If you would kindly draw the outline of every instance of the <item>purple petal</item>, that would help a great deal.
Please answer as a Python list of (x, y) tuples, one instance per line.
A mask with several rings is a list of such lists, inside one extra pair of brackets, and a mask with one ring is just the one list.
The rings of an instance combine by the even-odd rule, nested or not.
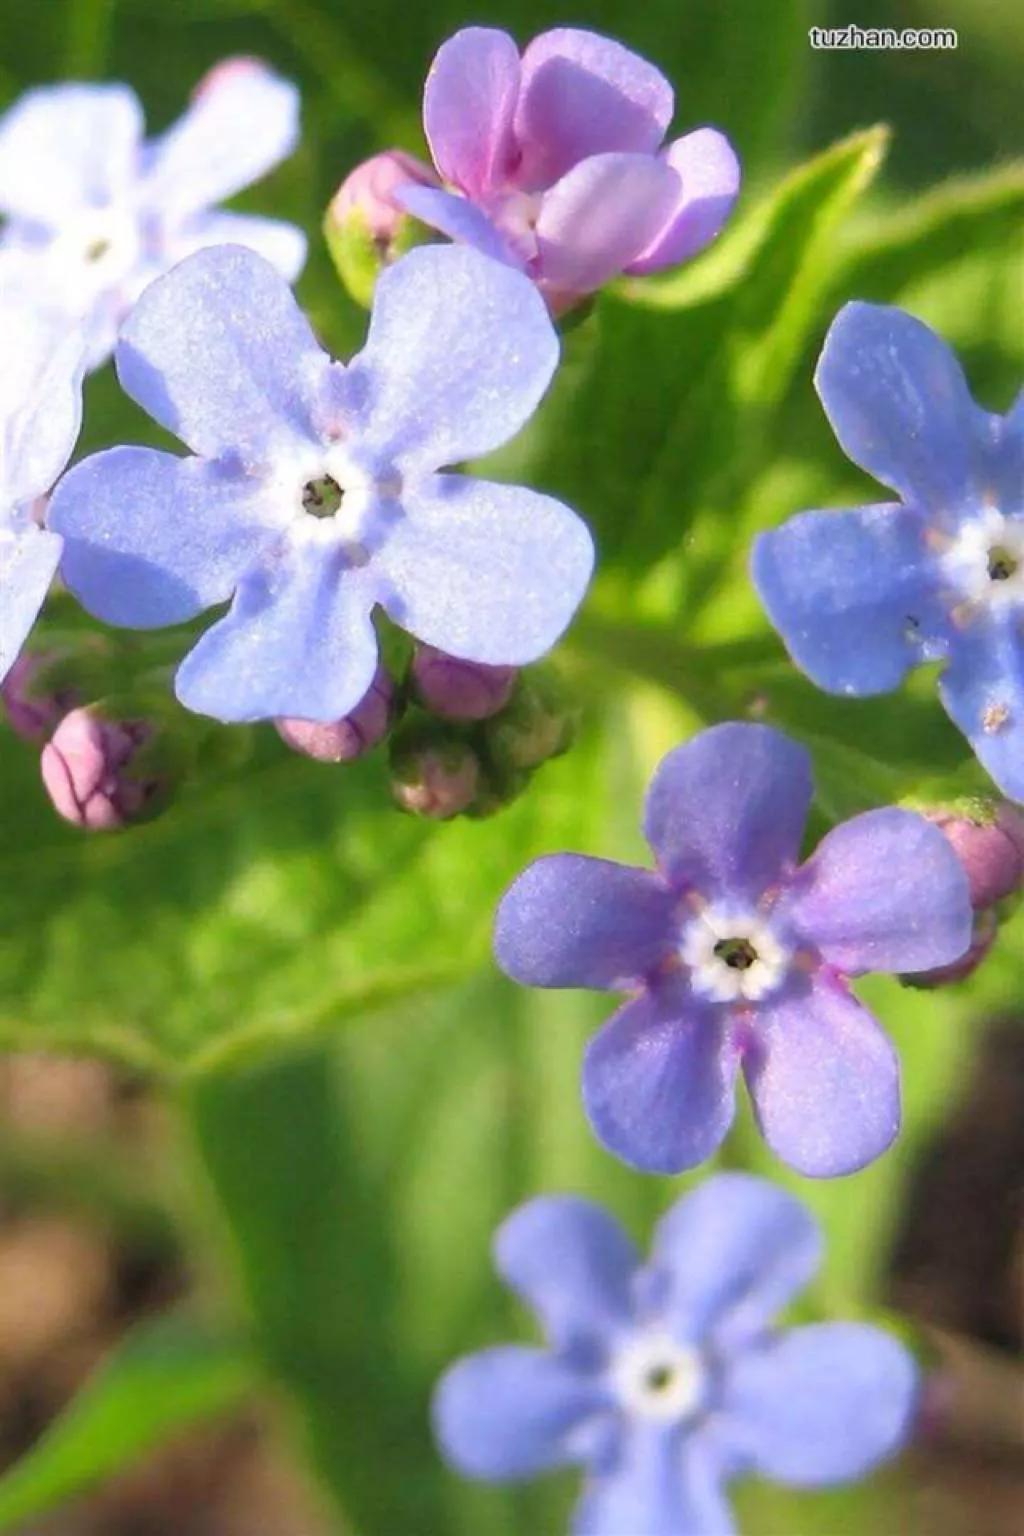
[(678, 179), (674, 171), (653, 156), (625, 153), (597, 154), (572, 168), (544, 195), (535, 227), (540, 275), (548, 288), (560, 293), (580, 294), (592, 292), (623, 270), (651, 241), (667, 220), (678, 196)]
[(896, 1338), (867, 1324), (825, 1323), (799, 1328), (738, 1359), (726, 1379), (724, 1411), (733, 1420), (730, 1428), (742, 1456), (763, 1476), (800, 1487), (855, 1479), (902, 1446), (910, 1433), (918, 1399), (918, 1375), (911, 1355)]
[(517, 47), (509, 34), (495, 29), (472, 27), (459, 31), (441, 46), (430, 67), (424, 91), (424, 129), (436, 165), (443, 177), (473, 198), (483, 199), (506, 183), (515, 161), (515, 147), (512, 125), (520, 78), (520, 61)]
[(248, 465), (264, 466), (277, 453), (316, 438), (313, 425), (317, 394), (330, 363), (285, 282), (263, 258), (237, 245), (200, 250), (150, 286), (139, 300), (122, 331), (115, 361), (122, 388), (162, 425), (202, 456), (237, 455)]
[(593, 1382), (545, 1351), (519, 1346), (501, 1346), (459, 1360), (439, 1381), (432, 1407), (434, 1431), (445, 1459), (466, 1476), (488, 1480), (524, 1479), (576, 1459), (572, 1443), (574, 1431), (605, 1407), (605, 1400)]
[(366, 398), (360, 429), (361, 442), (414, 468), (431, 469), (483, 454), (503, 444), (525, 424), (546, 391), (558, 362), (559, 343), (544, 302), (529, 279), (465, 246), (428, 246), (415, 249), (379, 276), (366, 346), (351, 363), (348, 376), (353, 397), (362, 390)]
[(653, 154), (661, 142), (675, 106), (670, 84), (654, 66), (613, 40), (588, 31), (566, 28), (545, 32), (532, 41), (523, 54), (521, 90), (514, 123), (523, 158), (515, 179), (527, 190), (548, 187), (584, 158), (613, 151)]
[(821, 1255), (821, 1237), (816, 1223), (801, 1202), (773, 1184), (743, 1173), (718, 1173), (678, 1201), (658, 1223), (649, 1271), (667, 1317), (680, 1337), (690, 1341), (711, 1340), (719, 1350), (734, 1351), (762, 1332), (817, 1271)]
[(0, 306), (0, 332), (3, 338), (3, 365), (0, 369), (0, 508), (35, 499), (49, 491), (72, 453), (81, 425), (84, 340), (65, 317), (43, 313), (14, 299)]
[(0, 683), (16, 659), (45, 599), (60, 559), (61, 539), (27, 521), (21, 526), (0, 526)]
[(940, 693), (947, 712), (969, 740), (980, 762), (1005, 794), (1024, 803), (1024, 639), (1009, 610), (1001, 614), (977, 620), (957, 637), (950, 664), (940, 680)]
[(207, 247), (228, 244), (245, 247), (263, 258), (291, 285), (298, 277), (306, 260), (307, 242), (304, 233), (296, 226), (279, 220), (232, 213), (203, 213), (195, 216), (175, 232), (173, 245), (169, 257), (169, 264), (174, 264)]
[(924, 510), (954, 516), (958, 506), (971, 496), (979, 467), (977, 441), (982, 414), (972, 401), (959, 363), (945, 342), (920, 321), (896, 308), (856, 302), (845, 305), (831, 326), (816, 371), (815, 384), (837, 438), (853, 462)]
[(584, 1105), (594, 1131), (606, 1147), (629, 1163), (648, 1172), (678, 1173), (705, 1160), (718, 1148), (734, 1115), (734, 1084), (738, 1055), (719, 1011), (699, 1005), (694, 999), (666, 989), (656, 994), (647, 992), (622, 1007), (590, 1042), (582, 1069)]
[(122, 202), (134, 176), (143, 123), (140, 105), (133, 91), (122, 85), (63, 84), (42, 87), (25, 93), (0, 120), (0, 210), (9, 215), (34, 221), (49, 228), (59, 228), (74, 211)]
[(537, 860), (520, 875), (502, 898), (495, 923), (495, 955), (506, 974), (527, 985), (554, 987), (578, 986), (615, 991), (629, 990), (660, 965), (671, 951), (675, 932), (674, 911), (677, 901), (657, 874), (582, 855), (558, 854)]
[(588, 1481), (572, 1522), (572, 1536), (732, 1536), (736, 1528), (723, 1493), (715, 1461), (699, 1436), (684, 1437), (677, 1429), (641, 1422), (629, 1424), (612, 1464)]
[(229, 722), (286, 716), (324, 722), (337, 720), (351, 712), (369, 690), (377, 665), (377, 643), (371, 615), (375, 592), (367, 570), (349, 570), (339, 549), (311, 539), (282, 546), (274, 558), (242, 579), (229, 614), (204, 634), (179, 668), (176, 680), (177, 697), (187, 708)]
[(694, 256), (716, 238), (731, 211), (739, 192), (741, 176), (740, 164), (732, 147), (724, 135), (712, 128), (701, 128), (676, 140), (665, 149), (659, 158), (677, 174), (680, 184), (676, 204), (668, 221), (649, 245), (625, 270), (631, 275), (642, 275), (674, 266)]
[(374, 562), (387, 586), (380, 599), (392, 620), (420, 640), (458, 658), (490, 665), (525, 665), (547, 652), (564, 632), (585, 592), (592, 571), (593, 545), (584, 523), (559, 502), (525, 489), (466, 477), (434, 475), (405, 493), (401, 518)]
[(224, 200), (257, 180), (293, 152), (299, 137), (299, 95), (296, 88), (254, 59), (227, 59), (201, 82), (186, 113), (151, 145), (142, 195), (166, 224)]
[(744, 1070), (759, 1125), (771, 1149), (794, 1169), (810, 1177), (831, 1177), (856, 1171), (882, 1154), (896, 1136), (900, 1123), (899, 1065), (895, 1050), (870, 1013), (836, 981), (820, 974), (798, 990), (793, 987), (757, 1009), (753, 1047), (744, 1058)]
[(973, 921), (967, 877), (952, 847), (937, 826), (911, 811), (890, 807), (867, 812), (835, 827), (822, 841), (784, 900), (785, 918), (841, 972), (855, 976), (870, 971), (909, 972), (929, 970), (958, 960), (970, 945)]
[(411, 182), (394, 190), (393, 198), (413, 216), (455, 241), (469, 245), (487, 257), (521, 269), (524, 263), (488, 215), (466, 197), (437, 188), (419, 185)]
[(761, 725), (730, 723), (710, 728), (666, 756), (655, 773), (646, 800), (645, 831), (664, 875), (675, 888), (692, 885), (704, 894), (757, 898), (797, 859), (812, 792), (810, 761), (805, 750), (777, 731)]
[(778, 529), (761, 534), (754, 543), (751, 572), (762, 602), (794, 661), (820, 686), (832, 692), (862, 696), (890, 691), (898, 685), (908, 669), (923, 660), (922, 642), (944, 633), (948, 626), (941, 597), (939, 568), (925, 542), (926, 524), (917, 512), (890, 503), (839, 511), (811, 511), (797, 515)]
[(495, 1255), (498, 1272), (537, 1314), (554, 1346), (564, 1350), (580, 1343), (600, 1342), (630, 1326), (632, 1311), (631, 1283), (639, 1260), (634, 1246), (619, 1224), (606, 1211), (586, 1200), (570, 1196), (544, 1196), (525, 1203), (504, 1222), (495, 1239)]
[(48, 509), (50, 526), (65, 538), (62, 577), (88, 611), (109, 623), (138, 628), (151, 628), (181, 622), (230, 597), (240, 577), (276, 535), (266, 489), (239, 473), (196, 459), (184, 459), (148, 448), (115, 448), (85, 459), (62, 479)]

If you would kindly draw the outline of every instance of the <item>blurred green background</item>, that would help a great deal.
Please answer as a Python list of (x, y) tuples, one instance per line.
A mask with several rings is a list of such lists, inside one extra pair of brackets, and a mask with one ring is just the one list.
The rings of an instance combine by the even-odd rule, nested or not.
[[(303, 224), (313, 243), (299, 293), (340, 352), (356, 346), (365, 320), (340, 292), (317, 234), (324, 204), (349, 167), (378, 146), (421, 148), (418, 113), (422, 76), (439, 41), (462, 24), (493, 22), (525, 39), (556, 23), (610, 32), (657, 62), (676, 83), (679, 128), (713, 121), (734, 137), (748, 177), (735, 229), (693, 269), (611, 295), (566, 339), (564, 371), (536, 423), (487, 468), (565, 495), (596, 528), (602, 573), (560, 659), (584, 709), (580, 746), (538, 776), (523, 801), (491, 822), (427, 827), (392, 812), (379, 759), (336, 772), (289, 756), (266, 728), (245, 762), (196, 787), (160, 822), (117, 838), (84, 841), (57, 823), (41, 795), (33, 753), (5, 732), (0, 742), (0, 1040), (12, 1050), (95, 1054), (104, 1068), (15, 1056), (0, 1087), (0, 1297), (25, 1293), (21, 1312), (0, 1300), (0, 1435), (13, 1470), (0, 1479), (0, 1529), (44, 1536), (305, 1536), (342, 1530), (375, 1536), (553, 1536), (564, 1527), (570, 1483), (517, 1491), (471, 1488), (442, 1472), (426, 1428), (429, 1385), (454, 1354), (530, 1328), (489, 1272), (488, 1235), (512, 1204), (541, 1189), (574, 1189), (607, 1201), (640, 1237), (686, 1181), (642, 1179), (595, 1147), (578, 1104), (580, 1050), (605, 1010), (599, 999), (522, 993), (496, 975), (487, 948), (495, 896), (530, 856), (559, 847), (638, 858), (641, 790), (659, 754), (703, 722), (754, 711), (803, 737), (819, 769), (816, 826), (890, 798), (978, 787), (965, 747), (922, 678), (897, 698), (862, 704), (823, 699), (792, 672), (758, 611), (744, 573), (750, 534), (802, 508), (871, 497), (830, 438), (809, 384), (813, 361), (833, 311), (852, 295), (906, 304), (960, 347), (980, 401), (1005, 410), (1022, 373), (1023, 37), (1017, 0), (864, 0), (856, 9), (797, 0), (660, 0), (555, 8), (538, 2), (324, 5), (310, 0), (6, 0), (0, 15), (0, 98), (65, 75), (125, 78), (141, 93), (152, 130), (173, 120), (203, 70), (228, 53), (259, 53), (303, 86), (305, 135), (298, 154), (242, 202)], [(865, 986), (905, 1060), (906, 1137), (868, 1173), (824, 1187), (785, 1174), (760, 1148), (744, 1111), (722, 1159), (785, 1180), (820, 1212), (830, 1239), (829, 1264), (803, 1311), (855, 1315), (904, 1295), (882, 1280), (915, 1165), (982, 1068), (985, 1022), (1022, 1009), (1021, 920), (974, 982), (943, 995)], [(1004, 1536), (1021, 1516), (990, 1483), (959, 1506), (935, 1496), (936, 1467), (921, 1457), (854, 1490), (797, 1495), (751, 1486), (738, 1494), (743, 1528), (754, 1536), (927, 1532)], [(237, 1424), (255, 1401), (259, 1453), (243, 1494), (220, 1498), (237, 1446), (211, 1469), (208, 1449), (236, 1431), (206, 1430), (147, 1483), (121, 1479), (113, 1503), (67, 1498), (198, 1420)], [(956, 52), (814, 53), (809, 26), (956, 26)], [(26, 1319), (42, 1314), (48, 1274), (74, 1274), (77, 1305), (106, 1263), (89, 1322), (25, 1355)], [(144, 436), (148, 429), (105, 371), (88, 388), (87, 446)], [(1000, 1231), (1019, 1197), (1019, 1171), (970, 1186), (985, 1223)], [(297, 1490), (268, 1443), (296, 1448), (334, 1502)], [(48, 1435), (36, 1438), (98, 1359), (108, 1372)], [(1008, 1299), (1004, 1339), (993, 1323), (987, 1342), (1018, 1346)]]

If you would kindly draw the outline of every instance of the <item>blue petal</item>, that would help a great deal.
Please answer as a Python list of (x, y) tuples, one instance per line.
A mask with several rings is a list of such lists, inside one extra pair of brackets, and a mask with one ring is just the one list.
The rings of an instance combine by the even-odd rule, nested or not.
[(657, 1304), (679, 1336), (690, 1342), (712, 1341), (719, 1350), (734, 1350), (766, 1329), (784, 1306), (801, 1290), (819, 1267), (822, 1243), (817, 1225), (805, 1207), (794, 1197), (766, 1181), (746, 1174), (729, 1172), (713, 1175), (675, 1204), (657, 1226), (648, 1275)]
[(1024, 802), (1024, 637), (1011, 612), (977, 620), (958, 636), (949, 666), (940, 680), (940, 694), (948, 713), (969, 740), (980, 762), (1003, 792), (1012, 799)]
[(636, 1249), (619, 1224), (605, 1210), (586, 1200), (570, 1196), (543, 1196), (525, 1203), (504, 1222), (495, 1239), (495, 1260), (500, 1274), (536, 1312), (553, 1344), (561, 1349), (598, 1342), (629, 1327), (632, 1312), (631, 1283), (638, 1264)]
[(466, 198), (444, 190), (410, 182), (395, 189), (392, 197), (415, 218), (444, 234), (450, 239), (470, 246), (490, 258), (521, 269), (524, 264), (500, 231), (485, 212)]
[(829, 331), (815, 377), (816, 387), (840, 444), (853, 462), (927, 512), (956, 516), (956, 509), (973, 497), (981, 465), (979, 433), (983, 414), (972, 401), (959, 363), (947, 344), (918, 319), (896, 308), (853, 302), (843, 307)]
[(440, 1380), (434, 1397), (432, 1415), (435, 1434), (445, 1458), (465, 1475), (486, 1480), (522, 1479), (577, 1459), (572, 1438), (588, 1420), (608, 1408), (607, 1398), (593, 1381), (542, 1350), (516, 1346), (491, 1348), (457, 1362)]
[(432, 476), (403, 493), (403, 513), (374, 561), (387, 588), (381, 600), (391, 618), (415, 637), (454, 656), (489, 665), (523, 665), (538, 659), (561, 638), (586, 590), (593, 566), (593, 543), (584, 523), (560, 502), (527, 489), (460, 476)]
[(676, 888), (690, 884), (706, 895), (759, 897), (797, 859), (812, 792), (810, 761), (805, 750), (775, 730), (760, 725), (731, 723), (712, 727), (667, 755), (657, 770), (646, 798), (645, 831), (663, 873)]
[(280, 533), (265, 487), (240, 473), (196, 458), (187, 459), (145, 448), (122, 447), (94, 455), (73, 468), (60, 483), (50, 503), (48, 522), (67, 541), (61, 569), (65, 581), (89, 612), (109, 623), (137, 628), (151, 628), (182, 622), (231, 596), (241, 576)]
[(134, 177), (143, 123), (139, 101), (128, 87), (115, 84), (68, 84), (45, 86), (25, 93), (0, 119), (0, 211), (58, 230), (75, 211), (118, 204), (127, 196)]
[(631, 1423), (610, 1466), (589, 1480), (571, 1525), (573, 1536), (731, 1536), (736, 1529), (721, 1487), (721, 1480), (713, 1458), (699, 1437), (683, 1438), (678, 1431), (661, 1425)]
[(0, 682), (4, 678), (17, 657), (45, 599), (60, 559), (61, 540), (55, 535), (26, 521), (22, 526), (0, 527)]
[(419, 246), (385, 271), (378, 280), (366, 346), (349, 367), (353, 395), (362, 394), (365, 401), (358, 436), (372, 450), (388, 453), (405, 466), (433, 469), (483, 454), (503, 444), (527, 422), (546, 390), (559, 360), (559, 343), (545, 305), (529, 278), (465, 246)]
[(0, 306), (0, 329), (4, 350), (0, 379), (0, 508), (30, 501), (48, 492), (70, 457), (80, 429), (82, 409), (82, 377), (85, 361), (83, 336), (64, 316), (44, 312), (12, 295)]
[(805, 512), (757, 538), (753, 547), (752, 578), (767, 612), (796, 664), (826, 691), (863, 696), (895, 689), (909, 668), (923, 660), (922, 643), (944, 634), (949, 627), (940, 601), (938, 568), (924, 541), (926, 525), (916, 513), (894, 505), (874, 505), (850, 510)]
[(918, 1379), (913, 1360), (903, 1345), (880, 1329), (854, 1323), (825, 1323), (795, 1330), (736, 1361), (726, 1380), (723, 1410), (734, 1422), (729, 1426), (739, 1451), (760, 1474), (790, 1484), (810, 1486), (854, 1479), (897, 1450), (909, 1435), (917, 1403)]
[(620, 991), (636, 984), (663, 962), (672, 947), (676, 899), (658, 876), (652, 872), (584, 856), (563, 854), (542, 858), (527, 868), (506, 893), (497, 911), (494, 952), (504, 972), (524, 984), (551, 987), (578, 986)]

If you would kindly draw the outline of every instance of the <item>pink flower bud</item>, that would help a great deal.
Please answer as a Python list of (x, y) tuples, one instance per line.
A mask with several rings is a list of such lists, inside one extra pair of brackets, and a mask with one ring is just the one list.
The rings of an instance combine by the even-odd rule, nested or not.
[(370, 689), (351, 714), (335, 722), (322, 723), (293, 718), (280, 718), (274, 722), (282, 739), (292, 750), (322, 762), (335, 763), (351, 761), (370, 751), (388, 734), (394, 714), (394, 685), (390, 674), (382, 665), (378, 670)]
[(972, 904), (976, 910), (984, 910), (1021, 891), (1024, 886), (1024, 815), (1005, 802), (994, 802), (960, 811), (942, 811), (925, 813), (941, 830), (956, 853), (968, 877)]
[(40, 654), (25, 651), (16, 659), (0, 687), (0, 693), (9, 723), (18, 735), (29, 741), (44, 742), (51, 734), (64, 714), (80, 701), (71, 689), (53, 690), (46, 687), (47, 658)]
[(389, 150), (376, 155), (357, 166), (340, 185), (328, 208), (328, 224), (340, 229), (345, 228), (354, 212), (361, 216), (372, 238), (382, 250), (388, 250), (409, 217), (392, 196), (397, 188), (410, 183), (435, 187), (440, 184), (432, 168), (403, 151)]
[(422, 717), (407, 721), (392, 740), (389, 751), (392, 793), (399, 806), (410, 813), (432, 819), (445, 820), (468, 810), (476, 800), (482, 780), (480, 759), (470, 743), (453, 727)]
[(503, 708), (512, 694), (518, 673), (515, 667), (487, 666), (454, 658), (430, 646), (418, 645), (413, 659), (412, 675), (419, 700), (432, 713), (444, 719), (459, 720), (478, 720), (490, 717)]
[(44, 785), (57, 812), (70, 823), (89, 830), (111, 830), (153, 817), (165, 806), (180, 776), (180, 756), (174, 749), (162, 750), (163, 729), (150, 719), (121, 719), (108, 716), (100, 705), (76, 709), (63, 718), (41, 756), (41, 769)]
[(268, 71), (265, 62), (256, 56), (248, 55), (236, 55), (225, 58), (214, 65), (202, 76), (193, 89), (192, 98), (197, 101), (230, 82), (245, 74), (264, 74)]

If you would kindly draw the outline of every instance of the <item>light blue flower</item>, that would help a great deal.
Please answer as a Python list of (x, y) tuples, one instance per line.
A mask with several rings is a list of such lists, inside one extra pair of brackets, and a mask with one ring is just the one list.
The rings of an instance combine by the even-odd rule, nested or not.
[(185, 707), (229, 721), (285, 717), (334, 722), (349, 714), (367, 693), (378, 665), (373, 610), (378, 606), (410, 634), (452, 656), (493, 665), (524, 665), (550, 649), (568, 623), (589, 583), (594, 549), (585, 525), (563, 504), (530, 490), (436, 470), (495, 448), (514, 434), (533, 412), (556, 367), (559, 344), (543, 302), (527, 278), (468, 249), (424, 246), (381, 275), (365, 348), (345, 367), (324, 353), (283, 279), (261, 258), (237, 246), (198, 252), (148, 289), (125, 326), (117, 351), (118, 376), (128, 393), (193, 451), (194, 458), (123, 446), (87, 459), (66, 477), (52, 503), (50, 525), (66, 538), (63, 578), (91, 613), (113, 624), (144, 628), (180, 623), (232, 598), (231, 610), (204, 634), (178, 670), (176, 690)]
[(752, 575), (767, 611), (797, 664), (824, 690), (863, 697), (895, 689), (911, 667), (930, 659), (946, 662), (939, 690), (947, 712), (969, 739), (980, 761), (1006, 795), (1024, 801), (1024, 393), (1005, 418), (988, 413), (973, 402), (957, 359), (943, 341), (919, 321), (898, 309), (851, 302), (838, 314), (826, 340), (814, 382), (843, 450), (856, 464), (896, 491), (901, 501), (846, 510), (804, 512), (756, 541)]
[(499, 1346), (461, 1360), (440, 1380), (433, 1420), (443, 1455), (466, 1476), (495, 1481), (523, 1479), (569, 1463), (584, 1466), (587, 1476), (572, 1526), (575, 1536), (726, 1536), (735, 1529), (723, 1487), (729, 1479), (750, 1473), (802, 1488), (854, 1479), (897, 1450), (909, 1435), (919, 1383), (913, 1359), (894, 1336), (866, 1324), (834, 1322), (779, 1331), (774, 1319), (820, 1264), (820, 1238), (813, 1219), (794, 1197), (757, 1178), (729, 1172), (715, 1176), (678, 1202), (658, 1224), (651, 1260), (642, 1266), (630, 1240), (602, 1208), (573, 1197), (541, 1197), (519, 1208), (498, 1231), (494, 1253), (499, 1274), (538, 1313), (549, 1347)]

